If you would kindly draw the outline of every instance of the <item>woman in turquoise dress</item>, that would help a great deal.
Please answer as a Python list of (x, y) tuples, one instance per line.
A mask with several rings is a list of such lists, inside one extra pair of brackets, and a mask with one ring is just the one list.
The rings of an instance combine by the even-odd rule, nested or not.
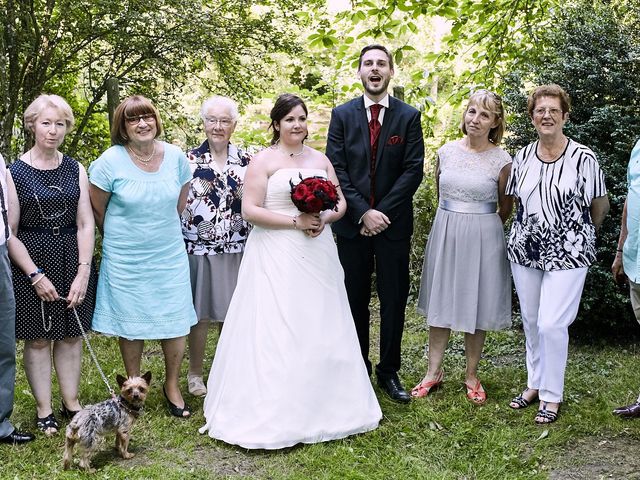
[(197, 320), (192, 303), (188, 260), (181, 233), (180, 212), (184, 209), (191, 173), (185, 155), (178, 147), (156, 140), (163, 130), (157, 109), (143, 96), (133, 96), (124, 100), (116, 109), (111, 132), (112, 145), (90, 167), (90, 194), (96, 222), (103, 234), (103, 248), (93, 325), (93, 329), (104, 334), (117, 336), (127, 375), (139, 376), (144, 340), (160, 340), (165, 360), (165, 381), (163, 389), (171, 414), (180, 418), (192, 415), (183, 399), (178, 385), (180, 368), (185, 348), (185, 337)]

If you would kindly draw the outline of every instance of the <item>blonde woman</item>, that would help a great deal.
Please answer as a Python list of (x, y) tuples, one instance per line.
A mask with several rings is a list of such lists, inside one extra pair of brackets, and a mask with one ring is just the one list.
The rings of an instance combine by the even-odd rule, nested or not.
[(436, 183), (438, 187), (439, 205), (426, 249), (418, 307), (418, 311), (426, 316), (429, 327), (428, 370), (422, 381), (410, 393), (415, 398), (424, 397), (442, 384), (444, 376), (442, 363), (451, 330), (464, 332), (467, 363), (465, 377), (466, 396), (472, 403), (480, 405), (486, 402), (487, 395), (477, 375), (478, 366), (487, 331), (507, 328), (511, 322), (511, 290), (503, 227), (512, 210), (512, 199), (504, 194), (511, 167), (511, 157), (499, 146), (505, 127), (503, 103), (498, 95), (485, 89), (471, 95), (462, 119), (461, 128), (466, 137), (446, 144), (439, 149), (436, 171)]
[(51, 370), (55, 367), (61, 395), (61, 413), (69, 418), (82, 408), (78, 399), (82, 350), (82, 334), (72, 309), (76, 309), (85, 331), (90, 329), (94, 303), (95, 278), (92, 274), (92, 260), (95, 226), (88, 193), (89, 187), (86, 171), (82, 165), (58, 150), (74, 123), (72, 110), (65, 100), (56, 95), (40, 95), (25, 111), (24, 118), (26, 127), (34, 134), (34, 146), (12, 164), (8, 183), (9, 201), (9, 223), (14, 234), (8, 241), (9, 255), (13, 264), (13, 281), (16, 299), (16, 338), (24, 340), (24, 367), (36, 404), (38, 429), (47, 435), (52, 435), (60, 429), (52, 408)]

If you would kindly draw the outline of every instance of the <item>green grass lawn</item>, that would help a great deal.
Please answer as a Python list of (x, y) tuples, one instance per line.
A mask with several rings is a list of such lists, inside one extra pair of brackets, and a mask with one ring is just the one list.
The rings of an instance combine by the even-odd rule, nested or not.
[[(558, 422), (548, 427), (534, 425), (535, 406), (519, 412), (511, 410), (507, 404), (525, 385), (524, 338), (519, 329), (515, 329), (488, 335), (480, 375), (489, 397), (484, 407), (476, 407), (466, 400), (463, 386), (464, 356), (462, 335), (452, 335), (444, 366), (446, 373), (444, 388), (407, 406), (393, 403), (377, 390), (384, 416), (379, 428), (372, 432), (338, 441), (298, 447), (274, 452), (252, 452), (230, 446), (198, 434), (196, 429), (203, 424), (202, 399), (194, 399), (186, 394), (186, 361), (184, 365), (183, 391), (194, 409), (194, 418), (185, 421), (169, 416), (162, 395), (162, 355), (158, 342), (148, 342), (142, 368), (152, 370), (154, 378), (144, 414), (133, 427), (130, 449), (137, 457), (127, 461), (120, 459), (113, 448), (112, 435), (92, 462), (98, 470), (93, 478), (116, 479), (248, 478), (285, 479), (533, 479), (640, 478), (640, 420), (623, 421), (612, 416), (611, 409), (620, 404), (634, 401), (640, 385), (640, 349), (634, 345), (571, 345), (566, 385), (566, 396)], [(15, 447), (1, 445), (0, 479), (89, 477), (76, 468), (66, 473), (62, 469), (63, 434), (48, 439), (40, 434), (32, 444)], [(408, 389), (421, 379), (425, 369), (424, 346), (426, 337), (423, 319), (410, 306), (404, 341), (402, 379)], [(13, 420), (17, 427), (34, 431), (35, 406), (19, 359)], [(92, 335), (92, 343), (107, 375), (115, 385), (115, 375), (123, 370), (116, 339)], [(108, 393), (87, 353), (84, 358), (81, 397), (82, 403), (95, 403), (108, 397)], [(217, 337), (211, 329), (207, 363), (211, 359)], [(59, 397), (54, 384), (54, 409), (59, 408)], [(251, 386), (239, 394), (250, 394)]]

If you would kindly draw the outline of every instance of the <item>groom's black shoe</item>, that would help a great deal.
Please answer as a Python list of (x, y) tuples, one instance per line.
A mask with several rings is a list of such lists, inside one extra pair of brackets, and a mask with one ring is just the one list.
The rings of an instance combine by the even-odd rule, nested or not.
[(636, 402), (636, 403), (629, 405), (617, 408), (613, 410), (613, 414), (617, 415), (624, 418), (636, 418), (640, 417), (640, 402)]
[(377, 379), (379, 387), (388, 394), (391, 399), (397, 402), (402, 403), (409, 403), (411, 399), (410, 395), (405, 391), (400, 381), (396, 376), (388, 377), (384, 377), (378, 376)]
[(14, 430), (10, 434), (4, 437), (0, 438), (0, 443), (11, 444), (15, 444), (13, 445), (19, 444), (26, 443), (35, 439), (35, 437), (33, 434), (26, 432), (22, 432)]

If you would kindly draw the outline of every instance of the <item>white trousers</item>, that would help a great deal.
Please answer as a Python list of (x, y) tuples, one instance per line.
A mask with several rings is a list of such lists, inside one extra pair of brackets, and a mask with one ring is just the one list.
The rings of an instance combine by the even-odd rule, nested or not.
[(553, 403), (562, 402), (563, 397), (564, 377), (568, 353), (568, 345), (569, 341), (568, 328), (575, 319), (578, 311), (587, 271), (586, 267), (567, 270), (547, 271), (530, 268), (511, 262), (512, 275), (519, 300), (526, 341), (526, 360), (528, 377), (527, 384), (528, 388), (538, 390), (540, 400)]

